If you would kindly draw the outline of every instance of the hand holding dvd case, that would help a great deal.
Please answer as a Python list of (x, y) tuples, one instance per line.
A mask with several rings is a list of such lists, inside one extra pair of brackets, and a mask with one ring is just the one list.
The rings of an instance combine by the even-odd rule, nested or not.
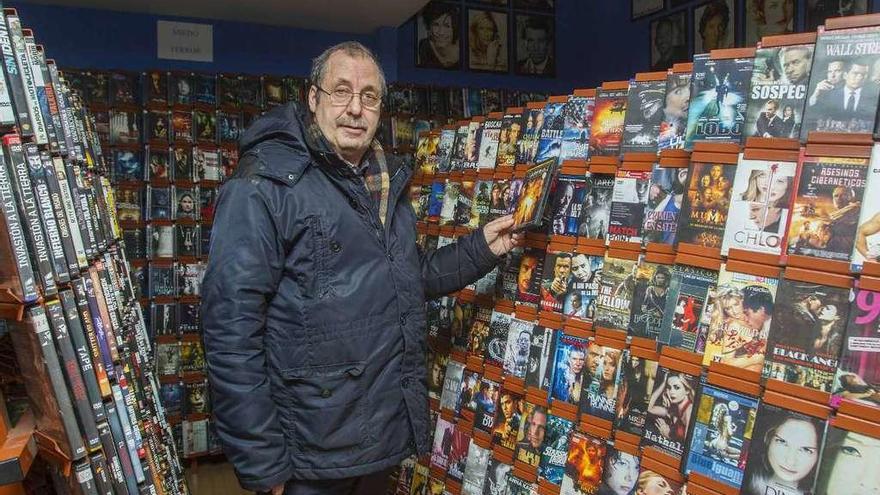
[(540, 227), (544, 220), (544, 214), (557, 169), (557, 158), (550, 158), (530, 168), (526, 173), (522, 188), (522, 192), (517, 201), (514, 213), (514, 224), (512, 228), (516, 232)]

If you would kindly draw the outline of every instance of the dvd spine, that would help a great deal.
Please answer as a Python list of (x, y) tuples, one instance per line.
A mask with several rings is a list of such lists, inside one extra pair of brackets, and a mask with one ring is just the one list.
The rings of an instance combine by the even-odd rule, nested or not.
[(113, 487), (108, 473), (108, 469), (105, 457), (102, 453), (96, 453), (90, 456), (90, 461), (94, 472), (95, 484), (99, 495), (114, 495)]
[[(130, 456), (133, 472), (138, 483), (142, 483), (145, 479), (142, 466), (137, 453), (138, 448), (135, 441), (134, 432), (120, 386), (117, 384), (112, 384), (113, 400), (116, 407), (117, 414), (117, 418), (122, 429), (123, 437)], [(121, 370), (117, 370), (117, 375), (122, 377)]]
[[(3, 210), (3, 218), (9, 239), (12, 254), (15, 260), (18, 285), (17, 295), (24, 303), (29, 303), (38, 299), (39, 295), (28, 250), (25, 232), (17, 208), (13, 184), (8, 170), (4, 165), (4, 157), (0, 156), (0, 203)], [(4, 152), (0, 147), (0, 155)]]
[(57, 136), (53, 122), (46, 91), (46, 82), (44, 78), (42, 69), (39, 63), (39, 54), (32, 33), (28, 30), (23, 30), (23, 37), (25, 42), (26, 56), (27, 61), (30, 66), (31, 73), (39, 110), (46, 137), (46, 142), (40, 144), (48, 144), (53, 153), (59, 151)]
[(127, 490), (123, 465), (117, 452), (117, 446), (114, 440), (109, 422), (110, 416), (109, 410), (116, 407), (112, 403), (108, 403), (107, 408), (107, 420), (101, 422), (97, 425), (102, 446), (102, 452), (105, 458), (105, 462), (107, 467), (108, 477), (114, 489), (117, 494), (126, 494)]
[(67, 265), (67, 270), (71, 277), (74, 277), (79, 271), (77, 256), (73, 241), (72, 226), (68, 219), (62, 200), (59, 183), (51, 157), (47, 151), (40, 152), (40, 158), (42, 162), (42, 169), (48, 189), (50, 201), (54, 211), (64, 255)]
[(3, 57), (3, 65), (5, 76), (5, 81), (10, 95), (15, 118), (18, 124), (19, 131), (22, 135), (29, 136), (33, 135), (33, 129), (28, 108), (21, 76), (16, 59), (8, 29), (5, 14), (0, 7), (0, 51)]
[[(113, 400), (108, 403), (107, 411), (112, 440), (114, 444), (117, 455), (121, 465), (123, 476), (123, 480), (127, 487), (128, 493), (137, 493), (137, 483), (131, 453), (126, 442), (125, 436), (121, 422), (120, 414)], [(122, 493), (127, 493), (123, 490)]]
[(74, 475), (82, 495), (99, 495), (96, 485), (92, 469), (87, 459), (74, 464)]
[(100, 278), (95, 267), (89, 269), (87, 280), (87, 294), (91, 293), (90, 298), (90, 308), (93, 300), (97, 309), (93, 309), (93, 317), (96, 313), (103, 326), (103, 331), (112, 356), (113, 362), (119, 362), (119, 348), (123, 347), (123, 342), (115, 332), (110, 318), (105, 296), (104, 296)]
[(136, 450), (140, 451), (143, 447), (143, 436), (141, 432), (143, 422), (136, 403), (135, 394), (129, 385), (130, 369), (126, 366), (117, 366), (117, 372), (120, 391), (131, 423), (134, 443)]
[(27, 49), (21, 27), (20, 20), (14, 9), (4, 9), (7, 25), (21, 80), (24, 91), (25, 101), (30, 118), (32, 134), (22, 132), (22, 136), (33, 136), (37, 144), (48, 144), (48, 137), (40, 108), (32, 69), (27, 56)]
[[(106, 416), (102, 401), (102, 394), (97, 371), (93, 365), (88, 342), (77, 309), (75, 297), (70, 289), (66, 289), (60, 292), (60, 297), (66, 321), (74, 351), (77, 356), (84, 381), (88, 398), (96, 421), (103, 421)], [(104, 374), (102, 378), (107, 384), (108, 394), (109, 396), (109, 382)]]
[[(0, 77), (0, 126), (7, 127), (13, 127), (16, 123), (16, 117), (9, 86), (5, 77)], [(0, 45), (4, 42), (0, 39)]]
[(86, 254), (82, 236), (83, 232), (75, 206), (72, 197), (66, 168), (61, 157), (52, 157), (52, 167), (57, 181), (61, 203), (66, 217), (75, 255), (76, 261), (77, 271), (84, 269), (88, 267), (88, 259)]
[(51, 198), (40, 155), (37, 145), (28, 142), (24, 147), (34, 193), (38, 204), (42, 222), (48, 243), (57, 283), (65, 283), (70, 281), (70, 274), (68, 270), (58, 223), (53, 210)]
[(84, 201), (82, 197), (80, 185), (81, 181), (79, 174), (80, 169), (67, 160), (64, 163), (65, 172), (73, 205), (80, 230), (84, 249), (87, 260), (97, 256), (97, 249), (89, 215), (87, 209), (83, 207)]
[[(100, 363), (109, 379), (114, 378), (113, 357), (106, 339), (103, 324), (97, 312), (97, 304), (94, 300), (94, 292), (89, 278), (85, 277), (74, 281), (73, 285), (82, 319), (86, 328), (89, 333), (90, 343), (95, 364), (97, 370), (97, 364)], [(111, 394), (105, 394), (101, 394), (107, 397)], [(94, 355), (97, 349), (97, 356)]]
[(37, 67), (41, 75), (46, 98), (49, 121), (54, 134), (54, 141), (50, 140), (51, 150), (66, 156), (68, 152), (56, 92), (49, 73), (47, 62), (44, 50), (41, 45), (35, 45), (35, 58)]
[(64, 145), (59, 144), (62, 148), (62, 153), (71, 156), (75, 154), (74, 150), (73, 131), (71, 128), (70, 113), (68, 98), (66, 90), (59, 76), (57, 67), (52, 59), (46, 60), (49, 79), (51, 83), (52, 91), (57, 103), (59, 121), (55, 126), (61, 129)]

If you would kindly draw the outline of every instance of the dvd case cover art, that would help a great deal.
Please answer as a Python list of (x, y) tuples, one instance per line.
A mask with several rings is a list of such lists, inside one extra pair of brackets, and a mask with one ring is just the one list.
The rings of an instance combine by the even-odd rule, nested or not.
[(733, 183), (729, 210), (722, 243), (721, 255), (726, 255), (731, 248), (776, 255), (780, 255), (785, 244), (787, 222), (790, 214), (790, 206), (794, 197), (794, 182), (797, 170), (797, 163), (763, 160), (745, 159), (741, 157), (737, 166)]
[(496, 415), (494, 419), (492, 431), (492, 443), (512, 451), (516, 446), (518, 434), (523, 420), (524, 398), (521, 394), (516, 393), (506, 389), (501, 389)]
[(756, 399), (735, 393), (707, 384), (703, 384), (685, 466), (685, 473), (695, 472), (738, 489), (743, 480), (743, 471), (752, 436), (758, 403)]
[(151, 303), (150, 325), (154, 336), (159, 335), (177, 335), (177, 321), (175, 310), (176, 309), (174, 303)]
[[(571, 436), (567, 455), (560, 487), (560, 495), (596, 495), (600, 493), (615, 494), (629, 494), (635, 484), (638, 473), (637, 467), (631, 486), (626, 490), (621, 491), (611, 490), (610, 485), (607, 491), (599, 491), (602, 483), (606, 452), (614, 448), (608, 446), (608, 442), (578, 431), (574, 431)], [(618, 485), (614, 488), (623, 488)]]
[(492, 365), (503, 368), (509, 330), (513, 319), (511, 315), (497, 311), (493, 311), (489, 326), (489, 333), (486, 345), (485, 364)]
[(160, 258), (174, 258), (174, 225), (147, 225), (147, 236), (150, 240), (148, 255), (151, 259)]
[(570, 96), (563, 110), (564, 121), (562, 142), (560, 154), (560, 161), (571, 160), (586, 160), (589, 156), (590, 129), (595, 103), (595, 97), (577, 96)]
[(719, 164), (701, 163), (690, 163), (689, 183), (680, 214), (677, 232), (678, 242), (682, 242), (710, 248), (721, 248), (729, 210), (733, 181), (737, 167)]
[(113, 179), (118, 182), (131, 181), (142, 181), (145, 177), (145, 170), (140, 152), (132, 150), (122, 150), (118, 149), (113, 151), (111, 156), (113, 165)]
[(850, 289), (823, 285), (786, 279), (782, 279), (777, 290), (777, 302), (768, 336), (764, 370), (765, 376), (802, 386), (831, 393), (849, 313)]
[(880, 452), (880, 440), (875, 437), (829, 425), (825, 440), (816, 485), (816, 494), (855, 495), (874, 493), (880, 491), (880, 473), (877, 469), (877, 457)]
[(611, 257), (606, 253), (599, 281), (598, 294), (596, 301), (596, 309), (593, 326), (622, 331), (627, 331), (630, 322), (633, 299), (635, 295), (636, 281), (638, 274), (638, 260), (621, 259)]
[(543, 279), (544, 265), (546, 254), (544, 250), (532, 247), (529, 247), (524, 250), (519, 262), (519, 270), (517, 276), (516, 301), (533, 307), (538, 308), (541, 298), (541, 284)]
[(648, 152), (653, 153), (657, 151), (660, 128), (664, 115), (663, 110), (666, 104), (665, 94), (667, 83), (666, 78), (658, 81), (630, 81), (628, 96), (627, 110), (625, 115), (621, 148), (621, 153), (634, 152)]
[(525, 377), (525, 383), (526, 387), (544, 390), (549, 392), (555, 353), (557, 331), (551, 328), (540, 326), (535, 326), (532, 332), (531, 337), (527, 371)]
[(162, 406), (165, 410), (166, 416), (175, 416), (181, 414), (183, 407), (184, 387), (182, 382), (173, 382), (171, 383), (164, 383), (160, 384), (159, 395)]
[(457, 417), (461, 414), (462, 410), (466, 410), (474, 412), (476, 408), (476, 397), (480, 387), (481, 373), (465, 369), (458, 394), (454, 411)]
[(521, 478), (512, 473), (507, 477), (507, 488), (506, 495), (538, 495), (538, 484)]
[(138, 222), (142, 220), (143, 202), (143, 189), (124, 189), (116, 188), (117, 217), (119, 221), (125, 221)]
[(551, 414), (547, 421), (538, 469), (538, 477), (558, 486), (562, 481), (570, 445), (570, 441), (575, 425), (573, 421)]
[(575, 253), (571, 259), (571, 276), (567, 293), (562, 310), (563, 314), (591, 322), (595, 318), (596, 300), (599, 290), (599, 282), (604, 261), (604, 256)]
[(616, 90), (606, 90), (599, 88), (597, 92), (592, 121), (590, 126), (589, 147), (589, 156), (618, 156), (621, 151), (621, 144), (623, 137), (625, 116), (627, 112), (628, 94), (628, 89)]
[(880, 355), (876, 351), (880, 346), (880, 297), (880, 293), (856, 287), (851, 305), (838, 366), (834, 380), (832, 394), (832, 405), (837, 406), (845, 399), (875, 407), (880, 406)]
[(449, 166), (448, 170), (440, 170), (444, 172), (459, 171), (464, 170), (464, 162), (466, 158), (466, 147), (469, 131), (469, 124), (465, 124), (459, 126), (455, 132), (450, 157)]
[(557, 180), (555, 189), (551, 203), (550, 228), (550, 235), (556, 235), (577, 236), (580, 222), (587, 192), (587, 178), (582, 175), (560, 175)]
[(681, 458), (687, 445), (686, 440), (694, 418), (694, 410), (696, 397), (699, 390), (699, 377), (693, 376), (660, 366), (654, 384), (654, 388), (649, 398), (642, 442), (642, 446), (652, 446), (677, 458)]
[(640, 437), (644, 434), (645, 423), (650, 396), (654, 388), (654, 383), (659, 365), (658, 361), (650, 360), (633, 355), (627, 349), (621, 360), (621, 376), (618, 388), (617, 408), (615, 422), (615, 428)]
[(523, 181), (522, 192), (517, 201), (513, 214), (514, 223), (512, 229), (523, 230), (537, 228), (542, 225), (546, 208), (557, 167), (557, 160), (550, 158), (529, 168)]
[(469, 332), (469, 339), (467, 350), (468, 354), (483, 357), (485, 356), (489, 334), (490, 323), (493, 313), (492, 307), (475, 306), (474, 314)]
[(544, 262), (540, 293), (540, 310), (548, 312), (561, 313), (571, 285), (572, 275), (572, 253), (548, 250)]
[(434, 351), (429, 349), (427, 356), (427, 362), (429, 371), (428, 380), (428, 394), (430, 399), (440, 400), (445, 380), (445, 374), (449, 360), (448, 355)]
[(479, 141), (479, 147), (477, 165), (478, 170), (490, 170), (495, 168), (498, 152), (501, 133), (501, 128), (503, 123), (503, 119), (487, 119), (483, 124)]
[(538, 137), (537, 150), (534, 157), (534, 163), (541, 163), (548, 160), (558, 160), (561, 150), (564, 128), (564, 116), (563, 111), (566, 103), (547, 103), (544, 108), (543, 113), (543, 124), (539, 132)]
[(470, 437), (467, 432), (456, 426), (453, 430), (453, 434), (451, 439), (447, 463), (448, 464), (447, 473), (447, 477), (457, 481), (462, 482), (466, 465), (468, 451), (471, 441)]
[(194, 166), (192, 158), (191, 149), (187, 147), (178, 146), (173, 148), (172, 151), (171, 156), (173, 164), (172, 170), (173, 174), (173, 180), (178, 181), (191, 181), (195, 179)]
[(671, 272), (671, 279), (658, 341), (664, 345), (697, 353), (702, 353), (709, 326), (709, 317), (718, 280), (718, 271), (686, 265), (674, 265)]
[(686, 487), (683, 483), (659, 473), (646, 468), (644, 465), (641, 465), (636, 484), (637, 489), (637, 493), (641, 491), (646, 493), (652, 490), (660, 490), (660, 493), (673, 495), (685, 493)]
[(457, 134), (455, 129), (442, 129), (437, 147), (437, 173), (443, 173), (451, 171), (451, 162), (455, 141)]
[(589, 344), (587, 359), (587, 369), (589, 374), (585, 379), (584, 385), (587, 391), (582, 398), (580, 409), (582, 413), (611, 421), (615, 419), (617, 409), (618, 387), (621, 379), (623, 350), (618, 348), (599, 345), (594, 341)]
[(468, 452), (462, 484), (461, 495), (482, 495), (487, 473), (490, 458), (492, 453), (491, 449), (483, 448), (478, 445), (474, 442), (471, 442)]
[(471, 220), (471, 210), (472, 212), (475, 196), (475, 188), (476, 184), (474, 180), (466, 178), (459, 183), (459, 188), (457, 200), (453, 212), (453, 224), (457, 226), (466, 226), (470, 224)]
[[(519, 287), (519, 275), (520, 267), (525, 250), (521, 247), (515, 247), (503, 257), (500, 266), (500, 284), (499, 291), (501, 299), (513, 302), (517, 300), (517, 295)], [(528, 278), (523, 279), (524, 290), (527, 290), (532, 274), (528, 273)], [(537, 264), (537, 260), (529, 260), (527, 263), (533, 271)]]
[(458, 203), (458, 198), (461, 188), (461, 182), (450, 180), (448, 180), (445, 185), (444, 192), (440, 214), (440, 225), (454, 225), (455, 219), (455, 213)]
[(203, 373), (206, 367), (205, 352), (201, 341), (184, 341), (180, 343), (180, 368), (182, 373)]
[(503, 369), (506, 375), (515, 377), (524, 380), (528, 369), (532, 335), (535, 326), (534, 323), (516, 318), (512, 318), (509, 327), (505, 353)]
[(508, 490), (508, 478), (511, 477), (512, 466), (491, 456), (488, 465), (482, 493), (484, 495), (510, 495)]
[(431, 185), (431, 192), (429, 196), (427, 213), (428, 217), (439, 218), (442, 210), (445, 193), (446, 182), (443, 180), (434, 180)]
[(455, 433), (455, 424), (442, 417), (438, 417), (434, 435), (430, 459), (431, 467), (440, 469), (445, 473), (449, 466), (449, 456)]
[(167, 105), (169, 93), (169, 84), (168, 86), (169, 75), (167, 72), (159, 71), (152, 71), (147, 73), (142, 74), (144, 94), (144, 99), (146, 104), (152, 104)]
[(111, 110), (109, 117), (109, 142), (112, 144), (138, 144), (141, 138), (141, 116), (140, 112)]
[(793, 138), (798, 139), (805, 106), (815, 45), (811, 44), (792, 45), (793, 46), (761, 48), (757, 49), (751, 80), (750, 90), (743, 135), (747, 137), (782, 138)]
[(848, 262), (854, 246), (860, 210), (868, 172), (868, 159), (823, 157), (803, 159), (788, 232), (788, 255), (800, 255)]
[(505, 114), (503, 118), (499, 134), (495, 167), (513, 167), (516, 163), (518, 144), (522, 129), (521, 118), (521, 114)]
[(208, 399), (207, 380), (194, 382), (189, 382), (185, 384), (186, 400), (186, 404), (185, 411), (187, 415), (202, 414), (209, 414), (210, 408)]
[(512, 210), (516, 203), (512, 201), (511, 179), (496, 179), (492, 181), (491, 196), (488, 219), (490, 221), (505, 215)]
[(546, 407), (540, 405), (536, 405), (526, 401), (524, 404), (522, 416), (523, 418), (517, 437), (517, 442), (515, 452), (515, 459), (527, 465), (537, 468), (540, 462), (542, 448), (546, 435), (548, 417), (549, 415)]
[(694, 57), (687, 127), (685, 137), (685, 149), (692, 149), (696, 141), (740, 143), (742, 136), (748, 100), (748, 94), (755, 58), (742, 58), (711, 60), (708, 55), (698, 55)]
[(762, 402), (758, 408), (757, 415), (751, 437), (741, 490), (741, 495), (764, 495), (770, 493), (781, 495), (805, 495), (813, 493), (826, 427), (825, 420)]
[[(663, 115), (660, 124), (657, 145), (658, 152), (668, 149), (683, 149), (685, 145), (685, 138), (688, 120), (691, 91), (691, 73), (668, 73), (666, 82)], [(697, 54), (694, 58), (702, 56)]]
[(156, 374), (161, 376), (166, 375), (177, 375), (180, 363), (180, 348), (177, 342), (171, 343), (158, 343), (156, 346)]
[(606, 241), (619, 241), (637, 243), (642, 244), (642, 229), (646, 212), (650, 182), (652, 172), (644, 171), (632, 171), (622, 170), (617, 172), (611, 201)]
[(523, 127), (521, 133), (521, 137), (517, 143), (516, 164), (528, 164), (535, 163), (534, 159), (537, 152), (537, 148), (541, 130), (544, 124), (543, 108), (526, 108), (523, 112), (520, 119)]
[(872, 150), (871, 160), (868, 166), (868, 175), (861, 208), (851, 259), (851, 271), (857, 273), (862, 271), (865, 262), (880, 262), (880, 145), (875, 144)]
[(416, 462), (413, 472), (412, 482), (410, 488), (409, 495), (427, 495), (428, 486), (430, 474), (429, 467)]
[(762, 372), (768, 335), (772, 321), (777, 297), (778, 279), (731, 271), (722, 266), (718, 279), (714, 300), (709, 309), (709, 325), (704, 351), (703, 365), (707, 366), (714, 361), (755, 372)]
[(482, 377), (479, 383), (477, 392), (474, 396), (474, 401), (475, 405), (474, 428), (478, 429), (490, 434), (493, 430), (494, 422), (497, 412), (501, 385), (497, 382), (488, 378)]
[[(606, 448), (603, 470), (601, 474), (602, 481), (597, 494), (629, 494), (638, 488), (637, 484), (640, 479), (640, 457), (616, 449), (611, 445)], [(662, 483), (656, 484), (668, 494), (673, 494), (671, 487)], [(648, 481), (656, 481), (646, 476), (643, 484), (638, 485), (647, 490), (651, 485)]]
[(595, 239), (606, 239), (608, 228), (611, 202), (616, 178), (614, 174), (594, 174), (590, 173), (587, 178), (586, 189), (579, 230), (579, 236)]
[(632, 299), (632, 314), (628, 329), (629, 335), (656, 340), (659, 336), (661, 325), (663, 321), (671, 278), (671, 272), (669, 266), (662, 264), (652, 263), (642, 260), (638, 265)]
[(481, 130), (483, 122), (471, 121), (468, 125), (465, 139), (463, 159), (461, 163), (461, 167), (456, 170), (474, 170), (478, 168)]
[(145, 135), (143, 140), (154, 142), (165, 143), (169, 143), (169, 129), (171, 128), (168, 111), (145, 111), (143, 115)]
[(176, 318), (177, 322), (177, 328), (183, 333), (197, 333), (201, 330), (200, 309), (200, 303), (179, 303), (177, 307), (177, 314)]
[(473, 229), (477, 229), (490, 221), (490, 211), (492, 203), (492, 194), (493, 180), (479, 180), (475, 183), (474, 190), (474, 195), (471, 208), (469, 221), (466, 226)]
[(880, 86), (876, 82), (874, 67), (880, 57), (880, 28), (875, 27), (832, 30), (821, 32), (817, 39), (805, 111), (800, 136), (802, 142), (806, 141), (810, 131), (844, 133), (874, 133)]
[(464, 371), (464, 365), (454, 360), (449, 360), (444, 377), (442, 392), (440, 398), (440, 405), (441, 409), (446, 409), (455, 412), (458, 399)]
[[(586, 376), (591, 376), (591, 371), (587, 366), (589, 341), (583, 338), (560, 333), (557, 338), (552, 373), (552, 386), (550, 390), (550, 396), (552, 400), (572, 404), (576, 406), (580, 404)], [(598, 368), (599, 362), (591, 359), (589, 365)]]

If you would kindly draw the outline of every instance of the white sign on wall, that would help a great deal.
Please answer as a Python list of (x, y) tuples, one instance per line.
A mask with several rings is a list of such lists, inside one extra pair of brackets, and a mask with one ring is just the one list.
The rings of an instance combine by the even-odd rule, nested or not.
[(209, 24), (200, 24), (157, 20), (157, 56), (161, 59), (182, 60), (204, 62), (213, 62), (213, 26)]

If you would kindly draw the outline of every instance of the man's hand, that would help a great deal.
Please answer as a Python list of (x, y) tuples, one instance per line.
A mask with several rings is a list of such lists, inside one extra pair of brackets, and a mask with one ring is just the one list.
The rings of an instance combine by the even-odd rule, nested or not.
[(515, 233), (511, 232), (511, 228), (514, 224), (513, 215), (507, 215), (498, 218), (488, 223), (483, 227), (483, 231), (486, 242), (494, 255), (498, 256), (502, 256), (514, 248), (522, 245), (525, 238), (525, 234), (521, 232)]
[(271, 495), (283, 495), (285, 487), (285, 483), (282, 483), (272, 488), (271, 493)]

